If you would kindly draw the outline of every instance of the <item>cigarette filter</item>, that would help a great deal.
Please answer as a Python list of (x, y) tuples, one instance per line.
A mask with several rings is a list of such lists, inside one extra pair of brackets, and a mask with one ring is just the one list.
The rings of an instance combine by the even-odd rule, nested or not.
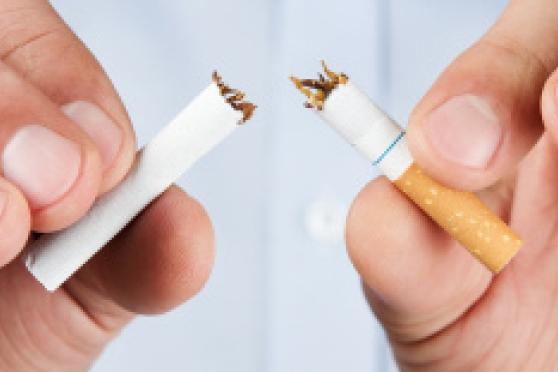
[(47, 290), (54, 291), (118, 233), (127, 224), (199, 159), (225, 138), (240, 124), (250, 119), (256, 106), (244, 100), (244, 94), (225, 85), (216, 71), (213, 75), (213, 82), (146, 145), (138, 153), (134, 165), (125, 179), (114, 189), (97, 200), (86, 216), (67, 229), (57, 233), (42, 236), (30, 246), (24, 258), (28, 270)]
[(498, 273), (516, 254), (522, 243), (516, 234), (497, 216), (482, 203), (473, 193), (454, 190), (440, 184), (425, 174), (413, 160), (405, 141), (403, 129), (380, 109), (358, 88), (349, 79), (346, 75), (332, 72), (323, 64), (325, 76), (320, 73), (318, 79), (299, 79), (290, 77), (294, 84), (308, 99), (304, 106), (312, 109), (372, 163), (405, 194), (440, 226), (459, 242), (474, 256), (493, 272)]

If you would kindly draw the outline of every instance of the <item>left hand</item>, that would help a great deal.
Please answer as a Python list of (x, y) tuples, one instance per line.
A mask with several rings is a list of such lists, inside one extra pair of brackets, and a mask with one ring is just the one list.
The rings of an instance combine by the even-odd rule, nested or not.
[[(0, 371), (73, 371), (86, 370), (103, 349), (136, 314), (152, 314), (167, 311), (195, 295), (207, 280), (213, 261), (213, 234), (210, 221), (201, 205), (175, 186), (169, 188), (59, 290), (50, 294), (29, 274), (18, 256), (23, 248), (30, 231), (52, 232), (66, 227), (77, 221), (89, 208), (97, 196), (113, 188), (124, 178), (134, 160), (135, 144), (133, 129), (124, 108), (105, 73), (92, 55), (58, 16), (46, 0), (0, 0), (0, 153), (2, 157), (2, 175), (0, 179), (0, 191), (7, 200), (0, 215)], [(12, 141), (16, 132), (32, 125), (41, 130), (27, 131), (24, 141)], [(87, 105), (73, 106), (81, 113), (62, 111), (69, 103), (86, 101)], [(72, 161), (81, 156), (81, 167)], [(13, 144), (7, 157), (7, 141)], [(64, 151), (52, 151), (61, 143)]]

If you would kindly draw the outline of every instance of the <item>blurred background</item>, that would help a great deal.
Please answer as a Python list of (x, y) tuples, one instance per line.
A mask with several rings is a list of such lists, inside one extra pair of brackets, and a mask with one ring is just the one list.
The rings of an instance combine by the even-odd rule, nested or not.
[(133, 121), (140, 144), (145, 143), (209, 82), (211, 71), (216, 68), (232, 86), (244, 89), (260, 107), (253, 121), (241, 129), (182, 178), (179, 184), (203, 203), (212, 217), (217, 237), (217, 257), (213, 274), (205, 289), (196, 298), (164, 316), (138, 318), (111, 344), (93, 369), (97, 371), (136, 371), (241, 372), (386, 371), (394, 368), (384, 337), (361, 293), (360, 282), (347, 257), (343, 242), (344, 218), (354, 196), (377, 173), (310, 112), (302, 107), (303, 97), (292, 88), (287, 75), (312, 76), (320, 69), (319, 60), (325, 59), (332, 69), (346, 72), (395, 118), (404, 124), (411, 109), (439, 73), (458, 53), (468, 46), (492, 24), (506, 3), (502, 0), (344, 0), (237, 0), (233, 1), (55, 0), (51, 3), (100, 60), (119, 91)]

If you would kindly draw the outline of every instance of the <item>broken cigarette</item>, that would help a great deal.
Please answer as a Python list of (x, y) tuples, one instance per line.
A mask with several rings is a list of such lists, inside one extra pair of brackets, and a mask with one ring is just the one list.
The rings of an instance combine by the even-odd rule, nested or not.
[(244, 94), (225, 85), (218, 74), (214, 71), (212, 83), (148, 143), (138, 153), (134, 165), (125, 179), (112, 191), (100, 197), (86, 215), (75, 224), (67, 229), (57, 233), (44, 235), (32, 244), (24, 258), (28, 271), (48, 290), (53, 292), (107, 243), (153, 200), (165, 190), (199, 159), (224, 139), (237, 127), (251, 118), (256, 106), (244, 100)]
[(518, 251), (522, 243), (518, 236), (497, 216), (484, 205), (473, 193), (454, 190), (440, 184), (423, 172), (414, 162), (405, 142), (405, 131), (381, 110), (358, 88), (349, 79), (347, 75), (334, 73), (322, 62), (325, 75), (319, 74), (319, 79), (301, 79), (290, 77), (294, 84), (308, 99), (304, 106), (313, 109), (341, 135), (373, 164), (419, 207), (489, 269), (494, 273), (500, 272)]

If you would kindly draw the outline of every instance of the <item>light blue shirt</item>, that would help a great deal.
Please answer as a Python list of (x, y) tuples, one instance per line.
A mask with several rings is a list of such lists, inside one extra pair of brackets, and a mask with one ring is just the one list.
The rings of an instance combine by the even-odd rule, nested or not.
[(237, 0), (147, 1), (143, 0), (95, 1), (55, 0), (52, 4), (98, 57), (117, 87), (134, 123), (140, 144), (146, 142), (209, 82), (211, 70), (217, 68), (231, 85), (241, 88), (260, 106), (254, 119), (202, 160), (179, 183), (206, 206), (215, 227), (218, 253), (212, 277), (201, 294), (169, 314), (153, 318), (138, 318), (106, 351), (94, 369), (98, 371), (279, 372), (387, 371), (390, 360), (383, 336), (361, 294), (359, 278), (348, 260), (343, 241), (344, 218), (351, 202), (360, 189), (377, 173), (333, 132), (302, 106), (303, 98), (291, 85), (287, 75), (312, 76), (318, 71), (322, 57), (335, 70), (345, 71), (393, 116), (404, 124), (411, 109), (444, 67), (489, 27), (504, 6), (504, 0), (489, 2), (482, 0), (392, 0)]

